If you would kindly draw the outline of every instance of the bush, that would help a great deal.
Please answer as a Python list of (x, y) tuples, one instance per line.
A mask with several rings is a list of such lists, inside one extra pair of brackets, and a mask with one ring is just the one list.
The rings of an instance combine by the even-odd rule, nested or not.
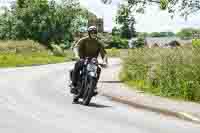
[(128, 47), (128, 40), (127, 39), (123, 39), (118, 36), (114, 36), (113, 35), (112, 40), (107, 48), (114, 48), (123, 49), (127, 49)]
[(115, 48), (110, 48), (112, 49), (106, 49), (107, 53), (109, 57), (119, 57), (120, 55), (120, 50)]
[(53, 44), (51, 44), (51, 46), (53, 50), (52, 50), (54, 55), (57, 56), (65, 56), (64, 51), (60, 46)]
[(112, 35), (109, 33), (98, 33), (98, 36), (100, 40), (104, 43), (106, 48), (108, 48), (112, 41)]
[[(144, 47), (145, 43), (144, 40), (145, 39), (141, 37), (139, 38), (138, 38), (134, 45), (136, 48), (143, 47)], [(132, 46), (133, 46), (133, 45), (132, 44)]]
[(154, 48), (150, 49), (146, 48), (132, 49), (134, 50), (129, 51), (129, 57), (124, 59), (123, 72), (121, 79), (132, 85), (136, 86), (145, 91), (154, 93), (163, 96), (179, 98), (186, 100), (195, 101), (199, 102), (200, 100), (200, 47), (196, 47), (192, 48), (182, 48), (170, 49)]

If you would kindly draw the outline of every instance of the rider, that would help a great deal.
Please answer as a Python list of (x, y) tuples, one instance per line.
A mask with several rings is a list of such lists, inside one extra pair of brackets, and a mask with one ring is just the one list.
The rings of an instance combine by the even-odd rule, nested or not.
[[(109, 63), (107, 61), (106, 51), (103, 44), (99, 39), (98, 41), (97, 34), (97, 28), (94, 26), (90, 26), (88, 29), (88, 36), (86, 37), (81, 38), (74, 46), (73, 48), (75, 55), (75, 57), (79, 59), (75, 64), (72, 74), (72, 83), (71, 85), (72, 93), (76, 93), (78, 92), (77, 90), (78, 88), (76, 87), (79, 75), (79, 71), (82, 69), (84, 62), (84, 58), (86, 57), (97, 58), (100, 52), (100, 54), (103, 60), (104, 65), (105, 64)], [(99, 67), (97, 71), (98, 75), (97, 79), (99, 79), (100, 74), (101, 70)], [(95, 92), (96, 94), (98, 93), (96, 92)]]

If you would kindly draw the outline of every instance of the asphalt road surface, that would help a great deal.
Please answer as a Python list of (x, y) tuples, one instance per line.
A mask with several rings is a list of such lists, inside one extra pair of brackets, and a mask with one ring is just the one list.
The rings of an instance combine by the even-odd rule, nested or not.
[[(192, 123), (176, 119), (177, 118), (168, 117), (155, 113), (137, 109), (118, 103), (111, 101), (107, 98), (100, 95), (92, 99), (90, 106), (76, 105), (72, 104), (72, 96), (69, 92), (68, 83), (68, 71), (73, 65), (73, 63), (63, 63), (59, 64), (56, 64), (40, 66), (17, 68), (0, 69), (0, 133), (123, 133), (177, 133), (200, 133), (200, 126)], [(109, 69), (114, 69), (112, 67), (118, 64), (116, 59), (111, 60)], [(109, 77), (110, 73), (106, 72), (103, 72), (104, 77)]]

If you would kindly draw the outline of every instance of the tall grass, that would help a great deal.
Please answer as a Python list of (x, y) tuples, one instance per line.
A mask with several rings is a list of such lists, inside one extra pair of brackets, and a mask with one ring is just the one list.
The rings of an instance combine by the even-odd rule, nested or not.
[(141, 90), (157, 94), (162, 96), (178, 98), (186, 100), (195, 101), (200, 101), (200, 47), (189, 47), (185, 48), (174, 48), (170, 49), (156, 48), (151, 49), (145, 48), (130, 50), (128, 57), (124, 57), (124, 62), (123, 69), (121, 75), (121, 79), (127, 83), (132, 86), (136, 86)]
[(0, 41), (0, 67), (11, 67), (26, 66), (37, 65), (54, 63), (58, 63), (68, 61), (72, 59), (73, 55), (71, 51), (65, 50), (67, 51), (62, 51), (62, 55), (58, 55), (53, 52), (55, 51), (52, 52), (46, 48), (42, 45), (38, 43), (31, 40), (27, 40), (23, 41)]
[(47, 53), (44, 52), (40, 53), (32, 53), (24, 55), (25, 54), (8, 54), (0, 55), (0, 67), (17, 67), (26, 66), (39, 65), (43, 64), (60, 63), (66, 61), (67, 61), (65, 57), (61, 57), (50, 55)]
[(120, 49), (112, 48), (110, 49), (106, 49), (107, 55), (110, 57), (120, 57)]
[(9, 53), (13, 53), (18, 54), (18, 53), (22, 54), (23, 53), (38, 52), (46, 51), (46, 48), (42, 45), (38, 43), (31, 40), (25, 40), (23, 41), (0, 41), (0, 54)]

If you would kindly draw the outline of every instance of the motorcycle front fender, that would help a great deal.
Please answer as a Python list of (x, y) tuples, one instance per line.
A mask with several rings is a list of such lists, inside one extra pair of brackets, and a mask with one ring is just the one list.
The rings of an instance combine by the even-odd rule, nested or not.
[(88, 75), (93, 78), (97, 78), (97, 73), (93, 72), (89, 72)]

